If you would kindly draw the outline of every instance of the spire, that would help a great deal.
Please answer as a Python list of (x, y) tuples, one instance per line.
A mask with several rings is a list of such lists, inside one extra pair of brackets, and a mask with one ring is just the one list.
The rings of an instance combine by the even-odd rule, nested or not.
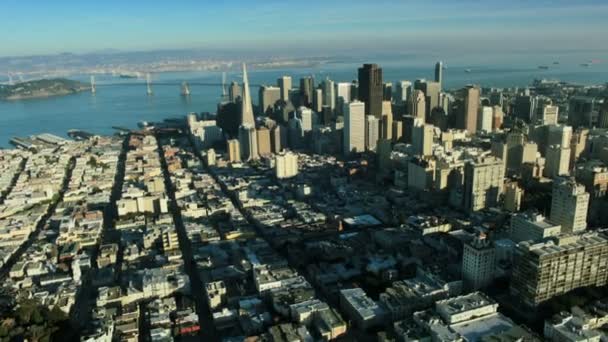
[(250, 125), (255, 127), (255, 123), (251, 98), (248, 80), (246, 67), (245, 63), (242, 64), (243, 72), (243, 91), (242, 96), (241, 119), (241, 125)]

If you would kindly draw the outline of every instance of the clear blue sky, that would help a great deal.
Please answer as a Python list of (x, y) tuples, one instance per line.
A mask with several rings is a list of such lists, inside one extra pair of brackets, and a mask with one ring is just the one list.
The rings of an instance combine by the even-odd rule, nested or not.
[(608, 49), (608, 2), (597, 0), (546, 1), (542, 0), (445, 0), (441, 1), (423, 0), (371, 0), (367, 1), (351, 0), (177, 0), (169, 1), (147, 0), (0, 0), (0, 56), (9, 56), (66, 52), (82, 53), (107, 49), (116, 49), (122, 51), (183, 48), (228, 49), (238, 48), (261, 51), (309, 49), (321, 52), (390, 49), (406, 52), (415, 49), (446, 49), (465, 51), (491, 49), (519, 50)]

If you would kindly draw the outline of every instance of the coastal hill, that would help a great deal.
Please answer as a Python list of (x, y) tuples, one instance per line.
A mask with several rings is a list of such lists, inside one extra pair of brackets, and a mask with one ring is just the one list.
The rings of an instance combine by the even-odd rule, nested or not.
[(88, 85), (77, 81), (61, 78), (55, 79), (46, 79), (23, 82), (13, 85), (0, 85), (0, 100), (18, 100), (56, 96), (68, 95), (87, 90), (89, 90)]

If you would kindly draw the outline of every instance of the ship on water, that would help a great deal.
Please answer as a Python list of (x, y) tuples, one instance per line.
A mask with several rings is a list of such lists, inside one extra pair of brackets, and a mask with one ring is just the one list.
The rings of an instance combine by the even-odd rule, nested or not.
[(189, 96), (191, 94), (189, 84), (187, 82), (183, 82), (181, 86), (181, 95), (184, 96)]
[(83, 130), (75, 129), (72, 129), (68, 130), (67, 135), (71, 138), (77, 141), (86, 140), (94, 136), (94, 134)]

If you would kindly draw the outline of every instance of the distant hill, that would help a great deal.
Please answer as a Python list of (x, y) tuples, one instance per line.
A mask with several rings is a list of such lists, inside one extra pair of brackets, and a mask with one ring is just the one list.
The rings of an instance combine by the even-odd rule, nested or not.
[(56, 79), (44, 79), (24, 82), (13, 85), (0, 85), (0, 100), (18, 100), (56, 96), (68, 95), (87, 90), (89, 90), (89, 86), (77, 81), (61, 78)]

